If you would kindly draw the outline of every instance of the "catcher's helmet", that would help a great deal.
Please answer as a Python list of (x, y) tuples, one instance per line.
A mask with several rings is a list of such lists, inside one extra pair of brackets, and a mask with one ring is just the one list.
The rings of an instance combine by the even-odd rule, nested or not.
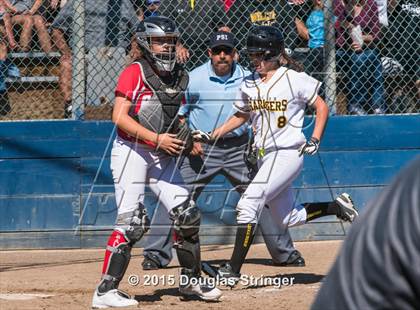
[(282, 32), (278, 28), (271, 26), (256, 26), (249, 31), (247, 38), (247, 50), (248, 54), (253, 53), (264, 53), (264, 60), (268, 61), (273, 60), (278, 60), (278, 56), (280, 56), (283, 51), (284, 47), (284, 41)]
[[(176, 62), (175, 48), (180, 34), (176, 25), (171, 19), (163, 16), (153, 16), (144, 19), (143, 21), (138, 24), (136, 31), (136, 38), (146, 58), (148, 58), (155, 65), (158, 70), (165, 71), (172, 71)], [(157, 37), (166, 37), (173, 38), (173, 40), (169, 46), (169, 51), (162, 53), (156, 53), (151, 50), (152, 39)]]

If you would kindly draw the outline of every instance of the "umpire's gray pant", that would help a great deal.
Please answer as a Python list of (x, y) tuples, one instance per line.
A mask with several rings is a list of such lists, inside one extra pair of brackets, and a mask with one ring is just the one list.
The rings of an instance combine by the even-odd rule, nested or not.
[[(203, 188), (203, 185), (207, 183), (215, 176), (220, 173), (224, 173), (235, 186), (249, 183), (248, 174), (243, 172), (248, 171), (243, 159), (246, 148), (247, 137), (243, 136), (230, 139), (223, 139), (219, 141), (213, 146), (203, 146), (204, 152), (204, 160), (196, 156), (185, 157), (180, 164), (180, 170), (185, 182), (190, 185), (194, 200), (196, 201)], [(151, 228), (148, 234), (144, 239), (144, 255), (154, 254), (159, 257), (161, 265), (165, 266), (169, 264), (172, 258), (172, 248), (173, 242), (171, 225), (172, 223), (165, 208), (158, 206), (151, 221)], [(285, 262), (289, 256), (295, 249), (287, 226), (281, 223), (275, 223), (271, 217), (270, 212), (267, 208), (263, 208), (259, 220), (258, 226), (261, 232), (273, 262), (278, 263)]]

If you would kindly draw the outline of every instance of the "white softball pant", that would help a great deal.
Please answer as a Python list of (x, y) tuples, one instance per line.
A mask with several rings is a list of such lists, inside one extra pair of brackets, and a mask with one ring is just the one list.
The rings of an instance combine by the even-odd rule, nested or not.
[(237, 209), (238, 211), (237, 222), (242, 224), (251, 223), (257, 223), (259, 216), (264, 205), (268, 205), (272, 216), (275, 221), (288, 226), (297, 226), (305, 223), (307, 215), (305, 208), (301, 205), (295, 205), (292, 193), (291, 186), (292, 182), (299, 174), (303, 166), (303, 157), (298, 157), (298, 150), (278, 150), (267, 154), (259, 161), (259, 171), (239, 201)]
[(183, 180), (177, 168), (174, 157), (155, 151), (148, 146), (127, 141), (117, 137), (114, 142), (111, 154), (111, 167), (115, 188), (115, 196), (119, 215), (137, 210), (139, 203), (144, 203), (145, 190), (146, 184), (169, 212), (173, 208), (182, 204), (189, 198), (189, 192), (183, 186)]

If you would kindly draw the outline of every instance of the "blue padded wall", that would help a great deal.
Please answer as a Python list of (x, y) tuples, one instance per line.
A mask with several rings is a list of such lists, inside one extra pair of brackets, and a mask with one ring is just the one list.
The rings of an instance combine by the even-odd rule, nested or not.
[[(61, 248), (102, 247), (115, 219), (116, 209), (110, 165), (110, 151), (115, 133), (112, 122), (48, 121), (32, 121), (28, 122), (5, 122), (0, 124), (0, 248)], [(395, 116), (338, 117), (330, 118), (322, 143), (319, 155), (305, 157), (305, 164), (302, 173), (293, 184), (296, 202), (329, 200), (344, 190), (352, 195), (359, 209), (363, 209), (370, 200), (388, 184), (397, 172), (420, 152), (420, 115)], [(235, 222), (235, 206), (239, 196), (221, 174), (208, 184), (197, 202), (203, 213), (203, 226), (201, 230), (203, 243), (216, 243), (233, 241), (232, 226)], [(291, 230), (295, 240), (342, 238), (349, 226), (342, 225), (329, 216), (310, 225)], [(157, 199), (148, 191), (145, 204), (152, 215), (157, 205)], [(305, 136), (310, 136), (313, 123), (311, 118), (306, 118)]]

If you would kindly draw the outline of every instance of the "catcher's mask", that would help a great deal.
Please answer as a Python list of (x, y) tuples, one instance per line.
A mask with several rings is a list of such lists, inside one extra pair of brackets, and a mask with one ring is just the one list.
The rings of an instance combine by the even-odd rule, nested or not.
[(250, 58), (257, 58), (261, 60), (277, 62), (284, 51), (284, 41), (282, 32), (277, 28), (273, 26), (254, 26), (249, 32), (247, 38), (247, 43), (246, 50)]
[[(176, 24), (169, 18), (161, 16), (154, 16), (143, 19), (143, 21), (138, 24), (136, 31), (136, 38), (145, 57), (160, 71), (172, 71), (176, 62), (176, 45), (180, 35)], [(153, 43), (165, 46), (165, 50), (158, 52), (153, 51), (152, 46)]]

